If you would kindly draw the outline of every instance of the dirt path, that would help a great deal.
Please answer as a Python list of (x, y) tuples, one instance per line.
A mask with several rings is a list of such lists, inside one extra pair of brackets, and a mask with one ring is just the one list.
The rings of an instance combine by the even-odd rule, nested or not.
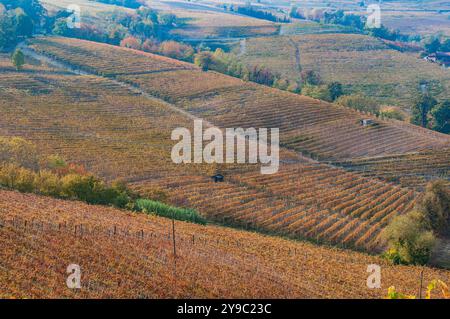
[(296, 68), (299, 73), (299, 75), (302, 71), (300, 55), (300, 48), (298, 44), (293, 41), (291, 37), (288, 37), (289, 43), (292, 45), (295, 50), (295, 60)]

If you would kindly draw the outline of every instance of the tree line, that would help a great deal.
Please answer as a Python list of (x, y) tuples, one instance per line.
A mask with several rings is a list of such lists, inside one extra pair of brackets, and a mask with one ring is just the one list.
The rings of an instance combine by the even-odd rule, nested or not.
[(427, 128), (435, 130), (443, 133), (450, 134), (450, 100), (445, 100), (439, 101), (434, 98), (431, 94), (426, 92), (427, 93), (420, 94), (415, 100), (412, 106), (412, 110), (411, 123)]

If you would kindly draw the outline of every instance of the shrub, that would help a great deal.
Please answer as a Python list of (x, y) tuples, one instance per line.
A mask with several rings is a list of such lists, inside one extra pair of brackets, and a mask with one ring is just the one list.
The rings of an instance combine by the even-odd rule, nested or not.
[(141, 49), (141, 43), (137, 38), (130, 36), (128, 37), (127, 37), (120, 42), (120, 46), (132, 49), (139, 50)]
[(162, 55), (170, 57), (176, 59), (189, 61), (193, 59), (192, 58), (194, 54), (194, 49), (189, 45), (184, 44), (173, 41), (165, 41), (160, 45), (159, 50), (159, 51)]
[(400, 120), (404, 120), (404, 115), (398, 108), (392, 107), (385, 107), (379, 112), (379, 116), (385, 118)]
[(446, 235), (450, 235), (450, 192), (444, 180), (437, 180), (428, 184), (425, 192), (418, 202), (417, 209), (422, 212), (429, 221), (431, 228), (439, 234)]
[(2, 164), (0, 167), (0, 184), (1, 186), (13, 189), (15, 187), (19, 172), (20, 167), (15, 164), (9, 163), (5, 163), (7, 164)]
[(17, 71), (18, 71), (22, 70), (23, 66), (25, 63), (25, 57), (21, 50), (19, 49), (17, 49), (13, 54), (11, 58), (13, 64)]
[(332, 82), (327, 85), (332, 102), (338, 98), (343, 95), (343, 88), (341, 83), (337, 82)]
[(146, 52), (151, 52), (153, 53), (158, 52), (159, 48), (158, 44), (156, 42), (149, 39), (146, 39), (142, 45), (142, 50)]
[(373, 100), (369, 98), (362, 95), (354, 94), (356, 95), (346, 95), (339, 97), (336, 101), (337, 104), (347, 107), (355, 109), (360, 111), (369, 112), (373, 114), (378, 114), (379, 112), (379, 107), (377, 103)]
[(195, 65), (199, 66), (203, 71), (208, 71), (213, 61), (213, 57), (211, 52), (204, 51), (206, 52), (201, 52), (195, 55), (194, 61)]
[(36, 177), (35, 184), (35, 188), (36, 186), (35, 192), (43, 195), (57, 197), (62, 197), (62, 183), (58, 175), (46, 170), (44, 170), (39, 172)]
[(138, 199), (135, 204), (135, 209), (142, 212), (149, 213), (153, 213), (159, 216), (171, 218), (178, 220), (201, 224), (203, 225), (206, 224), (206, 220), (201, 216), (194, 209), (179, 208), (167, 205), (156, 201), (145, 199)]
[(301, 72), (301, 76), (302, 82), (306, 85), (318, 85), (322, 84), (322, 81), (320, 75), (316, 72), (312, 70), (307, 70), (309, 71), (303, 71)]
[(386, 256), (392, 261), (397, 263), (412, 264), (426, 264), (428, 261), (435, 243), (435, 238), (426, 217), (422, 212), (413, 211), (403, 215), (395, 217), (392, 221), (386, 228), (383, 233), (384, 239), (388, 242), (389, 250)]
[(0, 137), (0, 162), (13, 163), (26, 168), (33, 169), (37, 169), (39, 165), (39, 160), (36, 149), (35, 145), (21, 138), (17, 137)]
[(21, 167), (17, 169), (17, 173), (15, 183), (15, 187), (18, 191), (23, 192), (33, 192), (35, 188), (35, 180), (36, 174), (32, 171)]
[(302, 89), (301, 93), (306, 96), (312, 97), (313, 98), (322, 100), (330, 102), (334, 101), (333, 100), (327, 85), (305, 85)]

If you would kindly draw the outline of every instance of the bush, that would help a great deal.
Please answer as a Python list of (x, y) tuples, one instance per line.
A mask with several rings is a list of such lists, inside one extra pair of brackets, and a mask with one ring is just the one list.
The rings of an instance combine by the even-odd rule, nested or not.
[(33, 169), (37, 169), (39, 165), (39, 160), (36, 149), (35, 145), (21, 138), (17, 137), (0, 137), (0, 162), (9, 163), (13, 163), (26, 168)]
[(435, 238), (426, 217), (422, 212), (413, 211), (409, 213), (395, 217), (384, 231), (383, 234), (384, 239), (388, 242), (389, 250), (385, 256), (395, 263), (414, 264), (426, 264), (431, 256), (432, 250), (435, 244)]
[(307, 70), (309, 71), (303, 71), (301, 72), (301, 76), (302, 82), (306, 85), (318, 85), (322, 84), (322, 81), (320, 75), (316, 72), (312, 70)]
[(206, 52), (201, 52), (195, 55), (194, 61), (195, 65), (199, 66), (203, 71), (208, 71), (213, 61), (213, 57), (211, 52), (204, 51)]
[(35, 182), (35, 192), (43, 195), (57, 197), (62, 197), (62, 183), (58, 175), (46, 170), (44, 170), (39, 172), (36, 177)]
[(165, 41), (160, 45), (159, 50), (159, 51), (162, 55), (181, 60), (190, 61), (192, 60), (194, 53), (194, 49), (189, 45), (184, 44), (173, 41)]
[(330, 102), (334, 101), (333, 100), (327, 85), (320, 85), (316, 86), (310, 85), (306, 85), (302, 88), (301, 92), (303, 95), (322, 100)]
[(124, 47), (132, 49), (139, 50), (141, 49), (141, 43), (137, 38), (130, 36), (121, 41), (120, 44), (121, 47)]
[(203, 225), (206, 224), (206, 220), (201, 216), (194, 209), (179, 208), (167, 205), (156, 201), (145, 199), (138, 199), (135, 204), (135, 209), (142, 212), (149, 213), (153, 213), (159, 216), (171, 218), (178, 220), (201, 224)]
[(6, 164), (2, 164), (0, 167), (0, 186), (13, 189), (15, 187), (18, 176), (18, 171), (20, 167), (15, 164), (8, 163)]
[(417, 206), (417, 210), (421, 211), (429, 221), (431, 228), (437, 233), (443, 235), (450, 235), (450, 191), (445, 180), (437, 180), (428, 184), (425, 192), (418, 202)]
[(21, 167), (17, 169), (16, 181), (15, 182), (15, 187), (18, 191), (23, 192), (32, 192), (35, 188), (35, 179), (36, 175), (34, 172), (27, 169)]
[(379, 114), (379, 107), (377, 103), (373, 100), (369, 98), (362, 95), (354, 94), (356, 95), (346, 95), (339, 97), (336, 101), (337, 104), (347, 107), (355, 109), (360, 111), (369, 112), (373, 114)]
[(384, 118), (400, 120), (404, 120), (404, 118), (405, 118), (403, 114), (398, 108), (392, 107), (385, 107), (379, 112), (379, 116)]

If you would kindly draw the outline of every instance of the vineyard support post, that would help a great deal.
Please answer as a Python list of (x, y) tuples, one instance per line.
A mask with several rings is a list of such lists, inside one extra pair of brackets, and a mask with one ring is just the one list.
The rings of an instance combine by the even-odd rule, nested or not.
[(420, 280), (419, 295), (419, 299), (422, 299), (422, 295), (423, 279), (423, 271), (424, 273), (423, 268), (420, 273)]

